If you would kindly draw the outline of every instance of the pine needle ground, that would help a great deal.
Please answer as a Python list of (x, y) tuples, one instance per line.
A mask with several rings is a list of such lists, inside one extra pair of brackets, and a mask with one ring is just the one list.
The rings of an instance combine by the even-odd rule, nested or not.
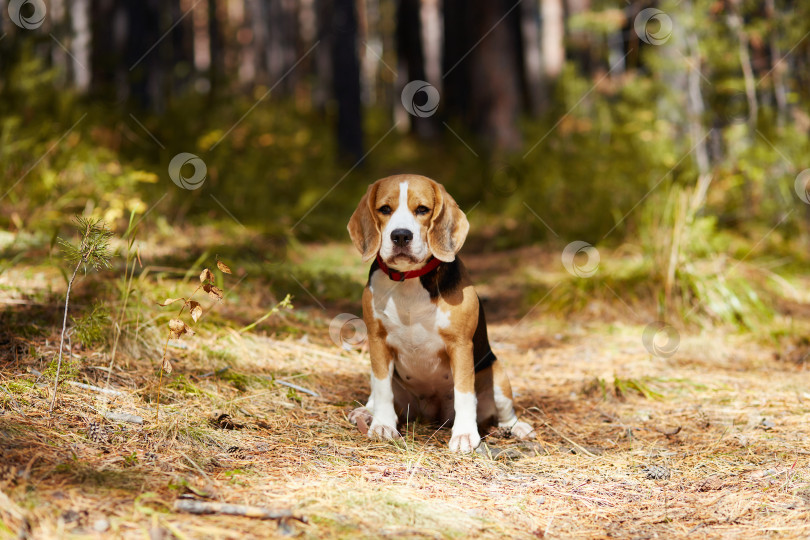
[[(403, 427), (404, 445), (370, 441), (347, 422), (346, 414), (368, 395), (368, 357), (364, 350), (344, 351), (329, 341), (327, 325), (336, 308), (301, 307), (273, 318), (273, 324), (240, 333), (238, 324), (204, 327), (193, 340), (173, 340), (170, 351), (175, 371), (163, 381), (159, 422), (155, 420), (154, 400), (163, 334), (147, 324), (125, 344), (110, 383), (122, 395), (108, 395), (64, 384), (53, 417), (47, 413), (52, 386), (42, 373), (58, 344), (56, 324), (48, 335), (26, 335), (6, 324), (0, 332), (0, 538), (16, 538), (22, 529), (33, 538), (91, 537), (262, 538), (294, 534), (304, 537), (669, 537), (716, 538), (810, 536), (810, 426), (810, 389), (800, 342), (782, 348), (742, 332), (682, 329), (678, 353), (667, 359), (652, 357), (641, 342), (643, 324), (621, 303), (593, 302), (579, 314), (564, 316), (540, 306), (525, 320), (519, 310), (494, 306), (490, 331), (495, 351), (511, 373), (519, 413), (534, 424), (539, 436), (534, 444), (520, 443), (495, 432), (486, 438), (491, 455), (458, 456), (447, 451), (450, 430), (417, 424)], [(180, 497), (290, 510), (308, 522), (178, 514), (172, 504)], [(106, 352), (74, 349), (72, 381), (103, 387), (106, 380)], [(224, 320), (255, 320), (261, 308), (232, 298), (219, 315)], [(482, 272), (482, 288), (491, 303), (501, 297), (499, 288), (521, 279), (520, 274), (489, 282)], [(104, 411), (143, 418), (143, 424), (107, 421)], [(808, 322), (796, 309), (792, 323), (798, 335)], [(9, 272), (0, 279), (22, 284), (25, 275)], [(488, 261), (472, 258), (467, 266), (487, 269)], [(316, 397), (281, 382), (313, 391)], [(15, 294), (4, 292), (7, 307)]]

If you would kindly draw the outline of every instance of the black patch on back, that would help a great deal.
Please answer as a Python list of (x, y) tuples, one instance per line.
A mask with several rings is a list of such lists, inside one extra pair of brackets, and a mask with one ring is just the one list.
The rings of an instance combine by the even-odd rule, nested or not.
[(477, 326), (473, 338), (473, 348), (475, 373), (477, 373), (491, 366), (497, 359), (492, 350), (488, 341), (487, 331), (483, 305), (479, 297), (479, 313)]
[(439, 296), (440, 291), (445, 291), (450, 290), (460, 285), (461, 279), (461, 274), (457, 260), (449, 263), (441, 263), (435, 270), (430, 272), (419, 278), (422, 285), (428, 292), (432, 300)]
[(366, 284), (370, 284), (371, 277), (374, 272), (380, 268), (379, 264), (375, 258), (370, 268), (368, 276), (368, 283)]
[[(447, 291), (459, 286), (461, 281), (461, 274), (458, 262), (455, 260), (450, 263), (443, 263), (434, 271), (420, 277), (421, 283), (429, 293), (431, 299), (435, 299), (441, 291)], [(474, 364), (476, 373), (490, 367), (497, 359), (491, 349), (488, 338), (483, 306), (479, 297), (479, 310), (477, 326), (473, 338), (473, 348)]]

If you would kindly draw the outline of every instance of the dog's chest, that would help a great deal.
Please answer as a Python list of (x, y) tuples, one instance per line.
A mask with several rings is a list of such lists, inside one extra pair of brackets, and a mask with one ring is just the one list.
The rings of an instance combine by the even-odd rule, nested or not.
[(441, 367), (440, 354), (446, 348), (439, 331), (450, 326), (449, 314), (443, 311), (432, 301), (428, 292), (421, 284), (419, 279), (411, 279), (400, 282), (391, 281), (382, 271), (376, 271), (371, 278), (372, 306), (374, 317), (382, 323), (387, 333), (386, 343), (396, 352), (397, 367), (403, 376), (407, 373), (434, 372)]

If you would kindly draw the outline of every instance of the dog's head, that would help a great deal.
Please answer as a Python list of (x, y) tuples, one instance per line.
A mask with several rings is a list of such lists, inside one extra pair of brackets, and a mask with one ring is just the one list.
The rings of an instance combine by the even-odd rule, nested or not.
[(442, 185), (426, 177), (417, 175), (396, 175), (379, 180), (370, 186), (349, 221), (348, 229), (353, 242), (365, 261), (371, 260), (379, 253), (386, 265), (397, 270), (404, 271), (420, 268), (432, 256), (444, 262), (452, 262), (465, 241), (469, 228), (469, 224), (465, 215)]

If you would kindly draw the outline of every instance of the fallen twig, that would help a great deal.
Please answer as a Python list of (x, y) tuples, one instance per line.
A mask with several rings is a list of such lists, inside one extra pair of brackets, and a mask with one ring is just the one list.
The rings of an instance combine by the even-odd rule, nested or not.
[(111, 389), (106, 388), (102, 388), (95, 386), (87, 384), (74, 381), (67, 381), (66, 384), (76, 387), (101, 393), (114, 396), (126, 396), (123, 392)]
[(141, 425), (143, 424), (144, 420), (142, 417), (135, 415), (126, 413), (110, 412), (108, 411), (103, 413), (103, 416), (107, 419), (111, 421), (118, 422), (126, 422)]
[(215, 375), (219, 375), (229, 370), (229, 366), (226, 366), (222, 368), (215, 371), (210, 372), (200, 375), (199, 378), (204, 378), (209, 377)]
[(321, 397), (318, 393), (308, 389), (292, 383), (283, 380), (275, 379), (274, 382), (282, 385), (296, 390), (316, 397)]
[(189, 499), (177, 499), (174, 504), (174, 510), (196, 514), (222, 514), (249, 517), (261, 519), (280, 519), (289, 518), (296, 519), (302, 522), (307, 522), (304, 517), (294, 516), (290, 510), (274, 510), (261, 507), (242, 505), (200, 501)]

